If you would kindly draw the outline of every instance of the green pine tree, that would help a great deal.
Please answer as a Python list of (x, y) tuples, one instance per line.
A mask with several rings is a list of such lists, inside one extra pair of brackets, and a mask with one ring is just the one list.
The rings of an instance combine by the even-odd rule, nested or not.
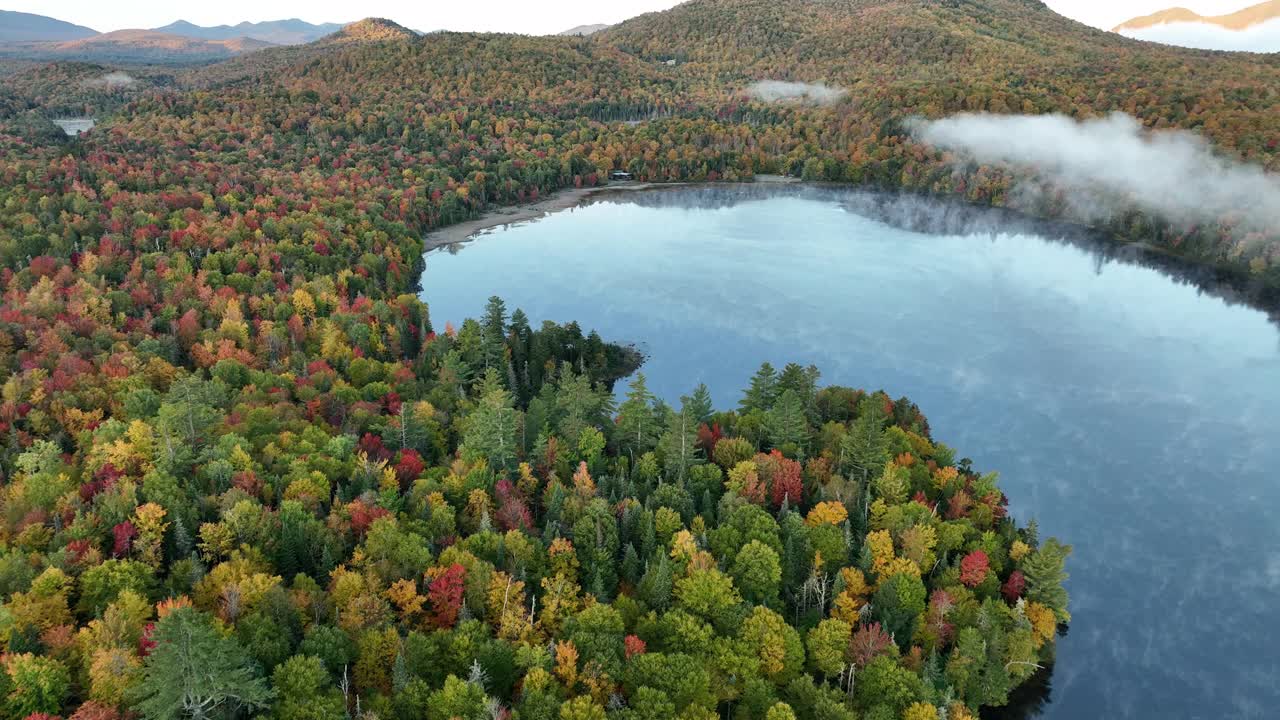
[(777, 395), (777, 373), (770, 363), (764, 361), (750, 381), (750, 385), (740, 403), (740, 410), (744, 414), (752, 410), (766, 411), (772, 407)]
[(518, 432), (520, 424), (520, 413), (514, 409), (510, 393), (502, 386), (497, 369), (491, 368), (486, 372), (480, 387), (480, 402), (469, 418), (463, 440), (461, 451), (464, 456), (487, 458), (490, 467), (496, 470), (510, 471), (514, 469), (518, 455)]
[(623, 451), (639, 456), (655, 447), (660, 425), (653, 406), (654, 396), (647, 388), (645, 374), (637, 373), (628, 390), (625, 401), (620, 405), (615, 435), (619, 446)]
[(131, 689), (129, 695), (133, 707), (147, 720), (167, 720), (236, 717), (242, 712), (265, 707), (273, 695), (258, 670), (257, 664), (234, 637), (225, 637), (217, 631), (207, 615), (188, 607), (175, 609), (157, 623), (152, 638), (157, 644), (147, 658), (141, 683)]
[(1068, 622), (1071, 616), (1067, 610), (1068, 602), (1068, 594), (1063, 585), (1068, 576), (1064, 569), (1065, 561), (1072, 551), (1071, 546), (1061, 544), (1056, 538), (1050, 538), (1022, 561), (1021, 568), (1026, 580), (1026, 597), (1042, 604), (1051, 609), (1060, 622)]
[(797, 392), (790, 388), (782, 392), (775, 404), (766, 414), (766, 425), (770, 443), (776, 448), (790, 446), (801, 447), (808, 435), (808, 431), (803, 404)]
[(482, 325), (482, 350), (484, 369), (498, 368), (502, 367), (506, 348), (506, 339), (507, 323), (505, 303), (497, 296), (491, 296), (487, 303)]
[(709, 422), (714, 412), (713, 402), (708, 388), (705, 383), (700, 383), (689, 396), (682, 396), (681, 401), (688, 409), (691, 417), (699, 424)]

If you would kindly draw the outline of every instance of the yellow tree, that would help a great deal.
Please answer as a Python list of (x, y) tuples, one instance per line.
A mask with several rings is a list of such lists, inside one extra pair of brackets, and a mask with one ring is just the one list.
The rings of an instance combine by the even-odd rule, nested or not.
[(893, 542), (890, 533), (886, 530), (876, 530), (866, 535), (866, 544), (872, 553), (873, 565), (873, 570), (878, 577), (888, 577), (885, 572), (891, 564), (895, 557)]
[(846, 520), (848, 516), (846, 508), (842, 503), (834, 501), (825, 501), (817, 504), (808, 514), (805, 521), (808, 526), (817, 526), (825, 524), (838, 525)]
[(145, 563), (154, 567), (159, 568), (163, 560), (163, 546), (164, 534), (170, 524), (164, 521), (167, 512), (158, 504), (150, 502), (136, 508), (133, 521), (139, 534), (133, 543), (140, 559)]
[(555, 658), (554, 673), (561, 681), (567, 690), (571, 692), (576, 684), (578, 671), (577, 664), (579, 656), (576, 647), (571, 641), (566, 640), (555, 643)]

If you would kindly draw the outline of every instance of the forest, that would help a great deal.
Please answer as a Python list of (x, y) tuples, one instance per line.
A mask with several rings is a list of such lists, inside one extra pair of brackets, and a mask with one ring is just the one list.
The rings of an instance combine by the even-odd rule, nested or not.
[[(418, 288), (425, 234), (496, 207), (599, 184), (616, 168), (647, 181), (746, 181), (766, 172), (1007, 206), (1021, 171), (963, 163), (910, 137), (906, 119), (973, 111), (1094, 116), (1122, 110), (1151, 127), (1196, 130), (1222, 155), (1277, 171), (1280, 58), (1162, 48), (1097, 32), (1062, 19), (1032, 0), (783, 0), (698, 0), (582, 38), (408, 32), (388, 21), (365, 20), (321, 41), (188, 68), (7, 61), (0, 67), (0, 609), (0, 718), (561, 718), (966, 718), (997, 705), (1053, 661), (1054, 634), (1070, 619), (1063, 583), (1069, 547), (1011, 519), (995, 478), (933, 437), (923, 414), (908, 399), (821, 384), (817, 368), (763, 366), (735, 409), (712, 409), (706, 387), (667, 403), (646, 390), (637, 353), (573, 324), (544, 323), (493, 299), (476, 321), (436, 328)], [(1232, 233), (1234, 218), (1187, 228), (1134, 209), (1099, 229), (1232, 274), (1273, 300), (1280, 285), (1280, 231)], [(846, 92), (833, 104), (767, 102), (743, 91), (760, 79), (826, 83)], [(49, 118), (91, 114), (100, 124), (81, 138), (64, 138)], [(1048, 203), (1036, 213), (1069, 221), (1069, 205)]]

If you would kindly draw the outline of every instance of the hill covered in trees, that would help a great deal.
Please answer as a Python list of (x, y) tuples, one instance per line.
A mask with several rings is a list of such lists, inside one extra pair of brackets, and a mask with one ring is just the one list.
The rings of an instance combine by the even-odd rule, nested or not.
[[(333, 42), (270, 50), (182, 73), (186, 85), (230, 92), (236, 102), (279, 103), (268, 88), (310, 89), (324, 97), (344, 97), (343, 106), (388, 118), (395, 127), (402, 107), (443, 107), (442, 100), (458, 97), (477, 124), (476, 145), (485, 145), (497, 119), (554, 121), (551, 137), (574, 136), (573, 123), (588, 122), (595, 142), (571, 145), (586, 165), (552, 183), (539, 183), (541, 193), (621, 168), (644, 180), (750, 179), (755, 173), (787, 173), (801, 177), (957, 196), (980, 204), (1013, 205), (1024, 212), (1094, 224), (1122, 241), (1133, 240), (1227, 272), (1254, 297), (1275, 304), (1280, 283), (1280, 230), (1240, 230), (1234, 214), (1185, 224), (1135, 205), (1099, 218), (1076, 214), (1065, 189), (1037, 194), (1033, 203), (1023, 188), (1041, 185), (1034, 168), (986, 165), (930, 147), (912, 135), (910, 120), (966, 113), (1031, 114), (1061, 113), (1080, 120), (1120, 111), (1152, 131), (1183, 129), (1205, 138), (1224, 158), (1277, 172), (1279, 138), (1272, 118), (1279, 112), (1280, 62), (1276, 56), (1214, 53), (1136, 42), (1059, 17), (1038, 2), (1015, 0), (942, 3), (917, 0), (856, 0), (776, 3), (753, 0), (696, 0), (666, 12), (642, 16), (587, 38), (538, 38), (442, 33), (417, 38), (403, 28), (386, 38), (367, 33), (338, 49)], [(807, 82), (841, 98), (835, 103), (777, 102)], [(784, 93), (753, 91), (764, 80)], [(408, 153), (416, 147), (411, 134), (398, 147)]]

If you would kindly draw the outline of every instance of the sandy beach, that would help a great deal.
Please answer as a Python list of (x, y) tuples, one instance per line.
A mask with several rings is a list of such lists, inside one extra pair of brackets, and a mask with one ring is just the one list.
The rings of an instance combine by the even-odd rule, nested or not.
[[(504, 206), (491, 210), (476, 218), (437, 229), (424, 237), (424, 250), (428, 251), (445, 246), (468, 241), (475, 235), (484, 230), (537, 219), (554, 212), (574, 207), (586, 198), (598, 194), (635, 191), (663, 187), (676, 187), (687, 183), (620, 182), (598, 187), (565, 189), (532, 203)], [(800, 179), (788, 176), (759, 174), (755, 176), (754, 183), (799, 183)]]
[(673, 187), (678, 183), (614, 183), (609, 185), (589, 188), (573, 188), (560, 191), (532, 203), (499, 207), (473, 219), (438, 229), (425, 236), (424, 243), (427, 251), (448, 245), (465, 242), (483, 230), (536, 219), (551, 213), (573, 207), (592, 195), (607, 193), (635, 191), (659, 187)]

